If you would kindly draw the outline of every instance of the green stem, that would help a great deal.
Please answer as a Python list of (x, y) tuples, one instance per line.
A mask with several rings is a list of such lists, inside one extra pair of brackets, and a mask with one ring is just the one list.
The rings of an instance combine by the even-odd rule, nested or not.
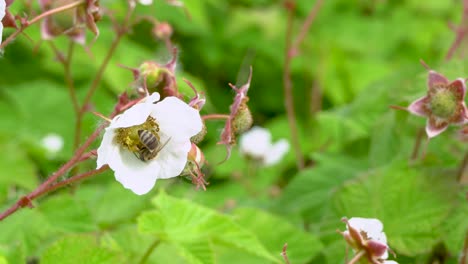
[(140, 261), (139, 260), (139, 264), (143, 264), (147, 262), (148, 259), (156, 247), (160, 244), (160, 240), (158, 239), (156, 239), (148, 248), (145, 253), (142, 257)]

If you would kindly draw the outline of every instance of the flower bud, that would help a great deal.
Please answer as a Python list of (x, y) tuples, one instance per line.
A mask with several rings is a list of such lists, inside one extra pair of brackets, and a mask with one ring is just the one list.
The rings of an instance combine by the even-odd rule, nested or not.
[(162, 69), (158, 64), (154, 62), (148, 61), (149, 62), (145, 62), (140, 65), (139, 70), (140, 81), (142, 84), (145, 80), (146, 82), (146, 87), (150, 93), (160, 84), (164, 77), (163, 76)]
[(203, 140), (207, 133), (207, 130), (206, 125), (204, 121), (202, 121), (203, 126), (201, 131), (190, 139), (192, 143), (197, 144), (201, 142)]
[(242, 103), (239, 108), (232, 122), (233, 128), (235, 134), (240, 134), (245, 132), (250, 129), (253, 123), (253, 120), (251, 112), (246, 103)]
[(172, 26), (168, 23), (166, 22), (162, 22), (156, 24), (153, 29), (153, 34), (154, 34), (156, 38), (163, 40), (169, 39), (172, 36), (173, 32)]

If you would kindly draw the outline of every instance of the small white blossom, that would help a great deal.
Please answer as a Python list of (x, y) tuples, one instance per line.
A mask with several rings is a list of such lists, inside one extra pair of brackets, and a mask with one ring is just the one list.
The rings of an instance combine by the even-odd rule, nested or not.
[[(98, 149), (97, 168), (99, 168), (106, 164), (115, 172), (116, 179), (126, 188), (139, 195), (149, 192), (155, 184), (157, 179), (165, 179), (178, 176), (184, 168), (187, 162), (187, 155), (191, 147), (190, 138), (200, 132), (202, 128), (202, 122), (199, 112), (176, 97), (168, 97), (158, 103), (160, 97), (158, 93), (154, 93), (142, 102), (133, 106), (120, 115), (115, 117), (106, 129), (101, 145)], [(159, 128), (158, 134), (161, 144), (166, 144), (153, 159), (142, 161), (137, 154), (124, 147), (118, 142), (117, 137), (122, 128), (129, 128), (140, 125), (147, 122), (148, 118), (154, 119)]]
[(240, 151), (245, 155), (259, 161), (266, 166), (273, 165), (279, 162), (289, 150), (289, 145), (288, 140), (282, 139), (273, 144), (271, 140), (271, 133), (266, 129), (259, 127), (254, 127), (243, 135), (240, 140)]
[(347, 224), (347, 230), (341, 233), (350, 246), (356, 251), (365, 251), (367, 257), (371, 263), (398, 264), (396, 261), (387, 261), (389, 248), (387, 244), (387, 238), (383, 230), (383, 225), (381, 221), (377, 219), (355, 217), (348, 220), (344, 217), (343, 221)]
[(2, 42), (3, 24), (1, 22), (4, 17), (6, 13), (6, 4), (5, 0), (0, 0), (0, 45)]
[(143, 5), (151, 5), (153, 1), (151, 0), (138, 0), (139, 3)]
[(41, 141), (41, 145), (51, 154), (54, 154), (58, 152), (63, 149), (64, 142), (63, 138), (59, 135), (54, 133), (49, 133), (51, 134), (47, 134)]

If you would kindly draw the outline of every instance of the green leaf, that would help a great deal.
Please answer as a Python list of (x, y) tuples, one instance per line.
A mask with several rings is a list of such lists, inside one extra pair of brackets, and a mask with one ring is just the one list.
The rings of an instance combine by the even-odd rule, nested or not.
[(310, 260), (319, 253), (322, 248), (322, 246), (318, 238), (290, 224), (287, 220), (270, 214), (257, 209), (249, 208), (241, 208), (235, 210), (233, 214), (237, 223), (254, 233), (269, 251), (272, 255), (277, 256), (278, 260), (282, 261), (280, 254), (285, 243), (288, 243), (287, 254), (291, 263), (309, 263)]
[[(86, 204), (92, 214), (94, 221), (99, 225), (104, 227), (113, 225), (113, 224), (132, 220), (145, 208), (149, 205), (149, 196), (139, 196), (121, 186), (121, 184), (113, 180), (106, 183), (105, 189), (98, 185), (90, 185), (81, 187), (76, 193), (78, 200)], [(112, 172), (104, 172), (105, 177), (113, 177)]]
[(106, 248), (101, 247), (97, 237), (92, 235), (70, 235), (59, 240), (49, 247), (44, 253), (41, 259), (41, 263), (49, 263), (53, 264), (60, 263), (64, 264), (71, 263), (90, 263), (88, 264), (122, 263), (123, 257), (117, 252), (112, 251)]
[(41, 203), (36, 210), (44, 214), (49, 223), (57, 230), (63, 232), (89, 232), (97, 230), (97, 227), (92, 219), (90, 211), (82, 204), (77, 201), (76, 198), (67, 193), (61, 193), (63, 194), (54, 196)]
[(361, 170), (366, 167), (366, 162), (340, 155), (327, 154), (325, 155), (314, 155), (317, 165), (311, 168), (306, 169), (298, 173), (284, 190), (284, 192), (275, 205), (276, 210), (285, 214), (298, 213), (305, 216), (310, 221), (316, 221), (322, 218), (323, 212), (329, 208), (329, 201), (332, 195), (340, 184), (352, 178)]
[[(213, 210), (200, 206), (189, 201), (175, 198), (169, 196), (164, 193), (160, 193), (156, 198), (154, 202), (158, 210), (146, 212), (141, 215), (138, 220), (139, 230), (143, 233), (147, 233), (157, 235), (163, 242), (177, 243), (178, 246), (188, 245), (193, 245), (200, 242), (205, 243), (208, 241), (226, 244), (243, 251), (269, 260), (274, 261), (275, 259), (264, 247), (253, 234), (234, 223), (229, 217), (221, 214)], [(182, 252), (182, 256), (186, 255), (188, 250), (193, 255), (206, 255), (206, 247), (202, 247), (201, 252), (193, 253), (198, 249), (191, 247)], [(188, 261), (193, 258), (187, 258)]]
[(447, 218), (443, 225), (443, 239), (448, 250), (454, 256), (458, 255), (462, 248), (464, 243), (465, 237), (468, 233), (468, 224), (467, 220), (468, 212), (468, 204), (466, 200), (466, 193), (468, 192), (468, 188), (464, 188), (464, 190), (460, 190), (458, 197), (458, 204)]
[(412, 256), (429, 251), (439, 240), (443, 234), (441, 228), (443, 222), (452, 208), (456, 192), (454, 177), (448, 177), (444, 171), (426, 171), (421, 168), (409, 168), (405, 163), (395, 163), (385, 168), (369, 172), (358, 179), (345, 185), (338, 191), (333, 199), (336, 214), (349, 217), (363, 217), (380, 219), (383, 223), (390, 246), (399, 253)]
[(179, 254), (181, 254), (183, 258), (187, 260), (188, 263), (195, 264), (214, 264), (215, 261), (212, 242), (208, 240), (204, 241), (186, 242), (172, 243), (177, 249)]
[(38, 180), (36, 176), (36, 168), (32, 160), (27, 155), (24, 149), (23, 150), (17, 141), (8, 141), (0, 135), (0, 149), (2, 150), (0, 156), (0, 177), (0, 186), (7, 188), (14, 186), (25, 188), (27, 190), (32, 190), (38, 184)]
[(56, 234), (54, 228), (52, 227), (44, 216), (35, 210), (25, 208), (20, 210), (2, 221), (0, 225), (0, 247), (7, 247), (10, 254), (18, 256), (29, 256), (34, 255), (39, 248), (44, 245), (44, 241)]

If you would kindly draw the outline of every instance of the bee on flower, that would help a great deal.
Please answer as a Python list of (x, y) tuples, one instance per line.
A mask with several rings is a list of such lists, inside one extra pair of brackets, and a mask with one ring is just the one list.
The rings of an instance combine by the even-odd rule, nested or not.
[(107, 164), (114, 171), (116, 179), (126, 188), (139, 195), (149, 192), (155, 184), (157, 179), (165, 179), (179, 176), (185, 168), (187, 161), (187, 157), (192, 145), (190, 138), (198, 134), (202, 129), (202, 122), (199, 111), (195, 109), (176, 97), (166, 97), (161, 102), (159, 93), (154, 93), (114, 118), (106, 129), (100, 146), (97, 151), (97, 169)]

